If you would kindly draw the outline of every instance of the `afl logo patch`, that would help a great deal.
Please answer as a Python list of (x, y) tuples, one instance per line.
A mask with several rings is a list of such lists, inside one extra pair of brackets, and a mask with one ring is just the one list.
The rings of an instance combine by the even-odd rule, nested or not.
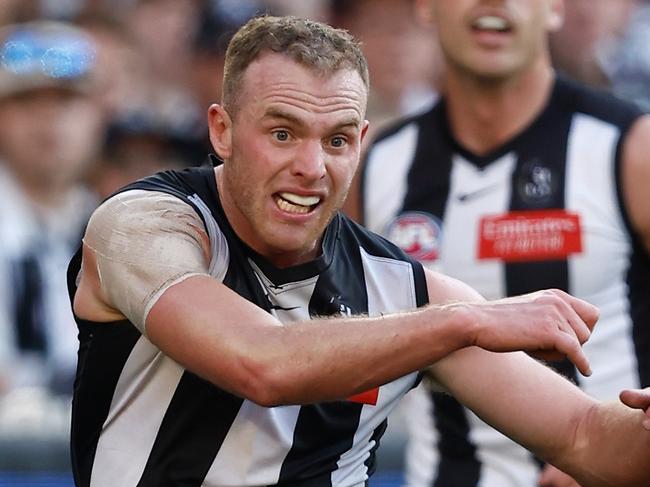
[(438, 260), (442, 230), (442, 226), (439, 219), (427, 213), (421, 212), (407, 212), (399, 215), (388, 224), (386, 231), (386, 237), (412, 257), (422, 262), (430, 262)]

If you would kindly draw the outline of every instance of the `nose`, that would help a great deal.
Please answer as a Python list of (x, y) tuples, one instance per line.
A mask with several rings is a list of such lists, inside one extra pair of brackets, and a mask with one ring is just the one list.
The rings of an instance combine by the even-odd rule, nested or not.
[(309, 180), (318, 180), (324, 178), (326, 174), (326, 154), (320, 141), (305, 141), (297, 150), (291, 167), (292, 175)]

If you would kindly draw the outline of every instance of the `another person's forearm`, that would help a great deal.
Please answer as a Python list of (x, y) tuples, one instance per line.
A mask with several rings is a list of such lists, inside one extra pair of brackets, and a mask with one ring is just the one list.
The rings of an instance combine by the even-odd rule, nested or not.
[(650, 487), (650, 432), (643, 427), (644, 414), (641, 410), (629, 408), (621, 403), (615, 402), (607, 402), (594, 405), (580, 423), (576, 431), (575, 440), (571, 451), (564, 453), (553, 460), (554, 464), (571, 474), (585, 487)]

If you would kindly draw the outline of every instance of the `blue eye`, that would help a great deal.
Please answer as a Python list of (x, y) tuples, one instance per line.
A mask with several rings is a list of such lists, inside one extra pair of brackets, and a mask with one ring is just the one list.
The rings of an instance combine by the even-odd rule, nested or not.
[(332, 147), (339, 148), (345, 146), (347, 142), (345, 138), (340, 136), (337, 136), (332, 138), (331, 143)]
[(276, 140), (283, 142), (288, 140), (289, 138), (289, 133), (285, 130), (277, 130), (273, 132), (273, 136), (274, 136)]

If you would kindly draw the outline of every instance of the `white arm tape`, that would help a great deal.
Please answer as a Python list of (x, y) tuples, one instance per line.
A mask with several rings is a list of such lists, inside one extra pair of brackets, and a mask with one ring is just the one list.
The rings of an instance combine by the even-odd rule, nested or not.
[(104, 202), (91, 216), (83, 243), (95, 254), (101, 289), (109, 302), (107, 304), (117, 309), (146, 335), (145, 322), (148, 313), (163, 293), (172, 286), (194, 275), (208, 275), (209, 251), (209, 239), (201, 218), (191, 206), (180, 199), (165, 193), (140, 190), (131, 190), (117, 195)]

